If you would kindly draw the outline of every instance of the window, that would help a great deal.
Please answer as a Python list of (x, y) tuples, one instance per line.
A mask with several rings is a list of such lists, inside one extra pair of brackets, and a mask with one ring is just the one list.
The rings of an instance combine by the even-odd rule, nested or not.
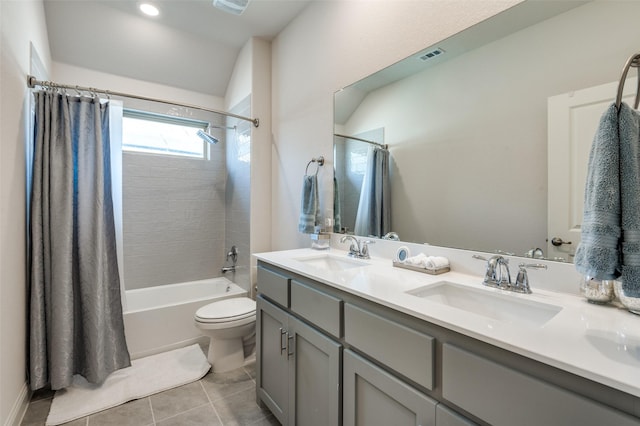
[(205, 130), (208, 124), (207, 122), (134, 110), (124, 110), (123, 119), (123, 151), (159, 154), (199, 158), (206, 158), (207, 148), (204, 141), (196, 134), (200, 130)]

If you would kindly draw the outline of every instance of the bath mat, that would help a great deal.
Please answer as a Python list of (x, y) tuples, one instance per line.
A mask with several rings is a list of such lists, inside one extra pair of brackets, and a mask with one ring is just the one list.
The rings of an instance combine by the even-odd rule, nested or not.
[(113, 373), (99, 386), (88, 383), (83, 377), (76, 375), (71, 386), (55, 393), (47, 420), (46, 425), (57, 425), (90, 415), (103, 410), (114, 407), (129, 401), (142, 398), (160, 392), (196, 381), (203, 377), (210, 368), (206, 358), (198, 344), (134, 360), (131, 366)]

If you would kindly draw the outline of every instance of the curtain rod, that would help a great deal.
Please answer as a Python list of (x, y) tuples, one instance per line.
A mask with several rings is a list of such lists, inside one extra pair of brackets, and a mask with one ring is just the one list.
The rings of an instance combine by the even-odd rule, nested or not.
[(379, 146), (383, 148), (384, 149), (388, 149), (388, 145), (386, 144), (381, 143), (361, 138), (350, 136), (334, 133), (334, 136), (341, 137), (346, 139), (350, 139), (359, 141)]
[(200, 110), (218, 114), (252, 122), (255, 127), (259, 127), (259, 119), (247, 117), (227, 112), (207, 108), (199, 106), (152, 98), (138, 95), (119, 92), (107, 90), (88, 87), (83, 87), (76, 85), (69, 85), (57, 83), (50, 81), (38, 81), (34, 76), (28, 75), (27, 80), (28, 87), (33, 88), (36, 86), (57, 88), (70, 89), (81, 91), (106, 94), (108, 96), (117, 96), (168, 104), (176, 106)]

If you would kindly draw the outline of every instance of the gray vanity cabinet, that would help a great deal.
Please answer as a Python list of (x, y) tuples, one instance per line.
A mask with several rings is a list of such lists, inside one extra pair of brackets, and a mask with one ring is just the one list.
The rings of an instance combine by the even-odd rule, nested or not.
[(326, 285), (277, 267), (260, 263), (258, 269), (257, 334), (257, 396), (274, 414), (283, 425), (346, 425), (472, 426), (476, 424), (498, 426), (555, 425), (640, 426), (640, 399), (636, 397), (516, 354)]
[(282, 424), (287, 424), (285, 421), (289, 410), (288, 406), (289, 402), (288, 392), (289, 384), (288, 375), (287, 340), (288, 314), (258, 295), (256, 310), (256, 324), (257, 376), (256, 380), (257, 384), (256, 389), (258, 399), (262, 401)]
[(436, 426), (436, 401), (419, 392), (412, 387), (349, 350), (345, 350), (343, 367), (344, 405), (343, 426)]
[(530, 426), (553, 426), (578, 425), (585, 426), (631, 426), (640, 424), (639, 419), (625, 414), (599, 403), (563, 389), (450, 344), (444, 344), (443, 349), (443, 397), (494, 426), (509, 426), (513, 425)]
[(342, 348), (340, 344), (281, 309), (264, 298), (260, 295), (257, 300), (257, 362), (257, 395), (283, 425), (314, 426), (338, 425), (340, 421), (340, 406), (341, 398), (340, 385)]

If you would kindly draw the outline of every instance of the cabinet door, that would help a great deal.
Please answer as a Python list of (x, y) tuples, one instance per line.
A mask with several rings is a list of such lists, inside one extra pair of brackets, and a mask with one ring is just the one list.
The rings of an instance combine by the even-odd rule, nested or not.
[(340, 408), (341, 400), (340, 371), (342, 352), (342, 346), (318, 331), (290, 316), (289, 323), (289, 353), (289, 387), (290, 391), (289, 408), (289, 424), (300, 426), (322, 426), (339, 425), (341, 416)]
[(435, 416), (436, 402), (397, 378), (382, 370), (349, 350), (344, 350), (343, 383), (344, 388), (343, 403), (344, 416), (343, 421), (344, 426), (386, 426), (390, 425), (399, 426), (435, 426)]
[(287, 424), (288, 402), (288, 363), (286, 349), (288, 314), (258, 295), (256, 309), (256, 340), (257, 347), (256, 354), (256, 388), (257, 398), (265, 404), (282, 424)]

